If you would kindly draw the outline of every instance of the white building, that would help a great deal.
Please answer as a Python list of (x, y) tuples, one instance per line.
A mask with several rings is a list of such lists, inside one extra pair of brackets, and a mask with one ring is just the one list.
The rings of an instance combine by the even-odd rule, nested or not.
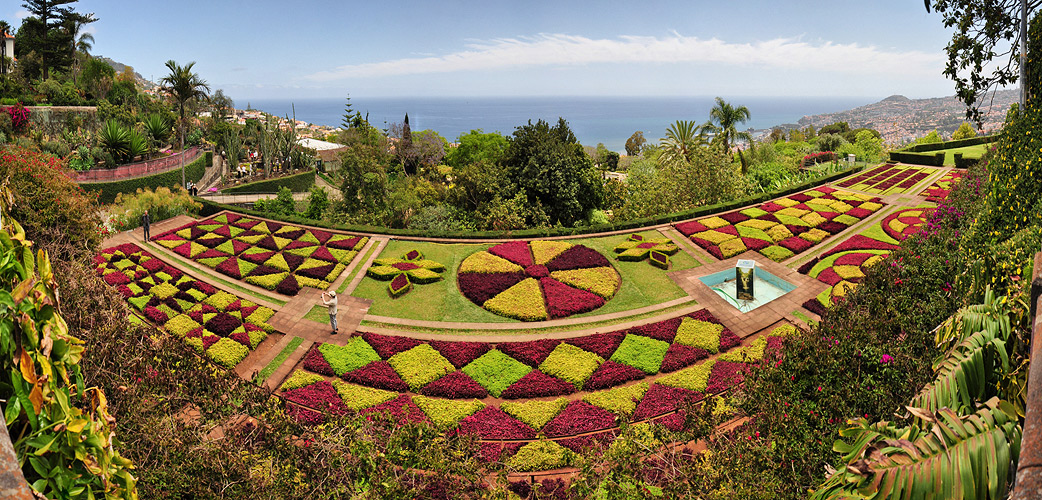
[(297, 144), (302, 147), (312, 149), (317, 152), (317, 165), (320, 170), (326, 171), (330, 171), (339, 167), (339, 153), (348, 149), (344, 145), (311, 138), (302, 138), (297, 140)]

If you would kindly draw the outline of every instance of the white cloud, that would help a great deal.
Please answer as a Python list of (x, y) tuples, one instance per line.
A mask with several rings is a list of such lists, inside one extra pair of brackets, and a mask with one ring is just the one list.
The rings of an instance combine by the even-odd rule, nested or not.
[(22, 9), (15, 13), (15, 18), (22, 20), (26, 18), (31, 16), (31, 14), (28, 10)]
[(637, 63), (680, 64), (701, 63), (719, 65), (766, 67), (822, 72), (873, 73), (897, 68), (908, 77), (917, 74), (935, 76), (943, 63), (941, 55), (916, 51), (894, 51), (856, 44), (840, 44), (829, 42), (810, 43), (797, 38), (779, 38), (751, 43), (729, 43), (715, 38), (706, 40), (675, 33), (670, 37), (621, 36), (615, 39), (598, 39), (560, 34), (541, 34), (536, 36), (468, 42), (465, 50), (440, 56), (416, 57), (343, 66), (305, 76), (307, 80), (328, 82), (350, 78), (368, 78), (405, 75), (506, 69), (540, 66), (573, 66), (591, 64), (633, 64)]

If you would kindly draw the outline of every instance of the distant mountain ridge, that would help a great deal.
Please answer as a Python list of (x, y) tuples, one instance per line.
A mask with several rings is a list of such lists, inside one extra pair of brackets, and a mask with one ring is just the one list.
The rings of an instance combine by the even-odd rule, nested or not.
[[(877, 129), (882, 135), (885, 142), (892, 144), (902, 144), (935, 130), (944, 135), (950, 135), (965, 119), (965, 105), (954, 96), (922, 99), (910, 99), (902, 95), (892, 95), (875, 103), (840, 112), (806, 116), (800, 119), (797, 125), (801, 128), (812, 126), (816, 128), (829, 124), (841, 121), (847, 122), (851, 128), (863, 127)], [(1007, 89), (988, 96), (981, 110), (986, 112), (983, 129), (986, 133), (999, 129), (1011, 104), (1018, 101), (1019, 89)]]
[[(128, 65), (124, 64), (103, 56), (96, 56), (94, 57), (106, 63), (113, 68), (116, 72), (118, 74), (122, 73)], [(135, 71), (134, 76), (137, 83), (147, 88), (151, 86), (151, 83), (147, 80), (139, 73)]]

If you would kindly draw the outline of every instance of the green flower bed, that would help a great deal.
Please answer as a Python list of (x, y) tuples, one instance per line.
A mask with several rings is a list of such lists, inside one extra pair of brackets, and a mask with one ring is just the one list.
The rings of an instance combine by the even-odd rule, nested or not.
[(509, 468), (521, 472), (548, 470), (569, 466), (575, 453), (552, 441), (537, 441), (525, 445), (519, 449), (515, 455), (506, 460), (506, 464)]
[(666, 353), (669, 348), (669, 343), (659, 340), (637, 335), (627, 334), (620, 345), (609, 359), (613, 361), (635, 367), (648, 374), (653, 374), (658, 372)]
[(556, 416), (561, 413), (568, 404), (569, 400), (565, 398), (557, 398), (559, 399), (546, 401), (538, 400), (533, 400), (518, 402), (508, 402), (500, 404), (500, 408), (512, 416), (535, 429), (540, 429)]
[[(337, 379), (333, 379), (332, 384), (345, 405), (351, 409), (357, 411), (377, 405), (395, 399), (400, 393), (361, 386), (347, 383)], [(287, 390), (286, 384), (283, 384), (283, 390)]]
[(380, 357), (372, 347), (361, 337), (353, 337), (344, 347), (328, 343), (324, 343), (317, 348), (338, 377), (346, 373), (365, 366), (374, 361), (380, 361)]
[(438, 427), (448, 427), (455, 426), (461, 420), (466, 417), (471, 415), (484, 408), (485, 404), (480, 401), (474, 400), (453, 400), (433, 398), (420, 395), (412, 396), (412, 400)]
[(686, 316), (678, 328), (674, 341), (689, 346), (704, 349), (713, 354), (717, 353), (719, 349), (720, 337), (723, 330), (723, 326), (719, 324), (693, 319)]
[(640, 382), (633, 385), (614, 388), (609, 390), (591, 393), (583, 398), (584, 401), (612, 412), (618, 415), (627, 417), (631, 415), (649, 388), (648, 382)]
[[(428, 344), (422, 344), (413, 348), (390, 357), (387, 361), (409, 386), (412, 391), (417, 391), (425, 385), (455, 370), (454, 366), (437, 351)], [(373, 355), (377, 355), (374, 350)]]
[(567, 343), (560, 343), (540, 365), (539, 369), (546, 374), (558, 377), (570, 383), (580, 389), (593, 372), (603, 363), (604, 359), (597, 355)]
[[(716, 360), (710, 360), (705, 362), (685, 368), (658, 380), (658, 383), (663, 385), (687, 389), (698, 392), (702, 392), (706, 390), (709, 378)], [(728, 359), (724, 360), (721, 356), (721, 360), (728, 361), (742, 361), (742, 359)], [(762, 348), (760, 351), (760, 357), (762, 357)], [(727, 357), (730, 353), (723, 355)]]
[(290, 390), (306, 386), (325, 379), (323, 376), (304, 370), (300, 370), (298, 369), (293, 372), (283, 383), (280, 387), (280, 391)]
[(493, 349), (463, 367), (462, 371), (473, 379), (495, 397), (499, 397), (505, 389), (519, 380), (530, 372), (532, 368), (495, 349)]

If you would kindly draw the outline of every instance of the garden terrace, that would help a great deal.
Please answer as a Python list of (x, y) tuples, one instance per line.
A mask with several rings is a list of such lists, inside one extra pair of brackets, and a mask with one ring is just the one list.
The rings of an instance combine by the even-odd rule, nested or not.
[[(140, 229), (115, 236), (98, 259), (98, 271), (148, 321), (186, 340), (208, 358), (280, 393), (290, 414), (304, 423), (320, 423), (331, 413), (388, 411), (402, 419), (430, 422), (445, 432), (477, 433), (485, 460), (507, 463), (515, 472), (570, 466), (572, 454), (594, 444), (612, 440), (622, 420), (675, 427), (684, 424), (682, 409), (733, 388), (750, 366), (774, 355), (787, 333), (818, 319), (822, 310), (856, 286), (865, 269), (881, 260), (904, 238), (923, 227), (934, 205), (926, 199), (959, 176), (944, 169), (883, 166), (846, 178), (748, 206), (676, 223), (591, 235), (493, 240), (399, 239), (373, 233), (347, 233), (223, 211), (201, 220), (177, 219), (158, 224), (151, 242), (140, 242)], [(796, 285), (796, 289), (750, 313), (740, 313), (696, 278), (732, 267), (738, 258), (754, 258), (760, 267)], [(326, 311), (317, 298), (323, 289), (340, 292), (340, 336), (329, 336)]]

